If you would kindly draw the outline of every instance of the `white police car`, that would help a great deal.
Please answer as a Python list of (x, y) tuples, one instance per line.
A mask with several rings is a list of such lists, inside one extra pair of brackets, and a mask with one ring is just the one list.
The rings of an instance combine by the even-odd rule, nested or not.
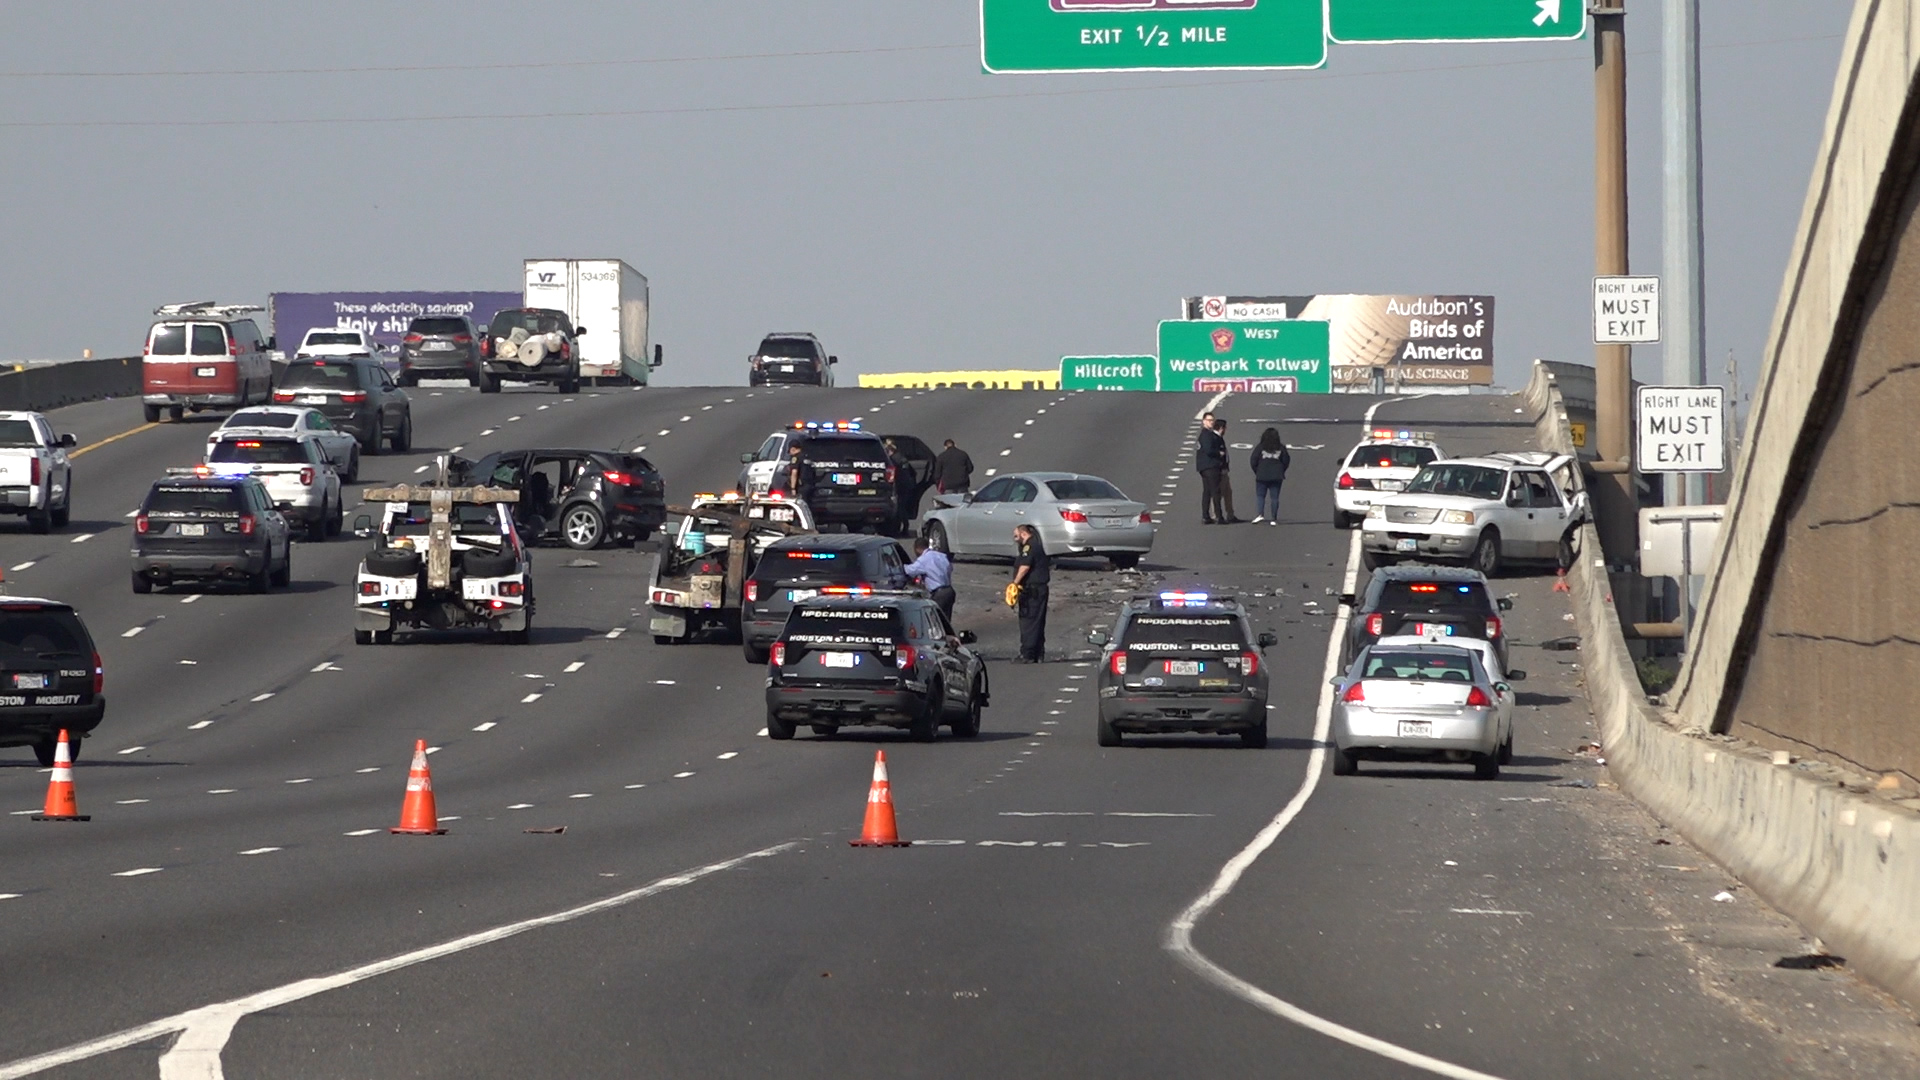
[(1446, 456), (1438, 445), (1432, 432), (1375, 428), (1349, 452), (1335, 481), (1334, 498), (1334, 524), (1336, 528), (1351, 528), (1359, 522), (1383, 493), (1399, 492), (1417, 475), (1421, 467)]

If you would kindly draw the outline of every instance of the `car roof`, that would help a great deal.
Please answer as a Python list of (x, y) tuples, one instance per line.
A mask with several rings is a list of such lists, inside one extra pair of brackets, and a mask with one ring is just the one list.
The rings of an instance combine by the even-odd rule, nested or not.
[(787, 537), (776, 541), (768, 548), (799, 548), (829, 550), (853, 550), (882, 545), (897, 545), (899, 541), (886, 537), (869, 534), (843, 533), (821, 533)]
[(785, 338), (805, 339), (815, 341), (819, 340), (813, 332), (771, 332), (764, 335), (763, 340)]
[(170, 475), (154, 480), (150, 488), (162, 485), (176, 486), (225, 487), (234, 487), (256, 480), (252, 475), (210, 473), (186, 475)]
[(1479, 651), (1471, 647), (1422, 641), (1403, 645), (1397, 644), (1386, 646), (1386, 641), (1379, 641), (1368, 644), (1362, 651), (1367, 654), (1385, 647), (1397, 652), (1448, 654), (1457, 654), (1462, 653), (1472, 656)]
[(229, 416), (228, 420), (244, 413), (259, 413), (301, 415), (316, 411), (311, 407), (305, 406), (262, 404), (242, 407)]
[(39, 417), (44, 419), (44, 414), (34, 411), (14, 410), (12, 411), (0, 411), (0, 419), (9, 420), (25, 420)]
[(1433, 466), (1456, 464), (1463, 464), (1503, 470), (1517, 467), (1538, 468), (1548, 465), (1560, 456), (1545, 452), (1520, 451), (1516, 452), (1501, 452), (1462, 457), (1446, 458), (1429, 464)]
[(1479, 571), (1462, 567), (1430, 565), (1391, 565), (1373, 571), (1373, 578), (1387, 580), (1425, 580), (1486, 583), (1486, 577)]
[(1031, 471), (1005, 474), (995, 479), (1024, 479), (1042, 482), (1073, 479), (1088, 479), (1105, 480), (1093, 475), (1073, 472), (1045, 471)]
[(1375, 640), (1372, 645), (1380, 647), (1407, 648), (1430, 645), (1437, 645), (1449, 648), (1464, 649), (1487, 655), (1495, 651), (1492, 643), (1483, 639), (1468, 637), (1450, 638), (1444, 641), (1433, 640), (1427, 637), (1418, 635), (1392, 635)]
[(0, 597), (0, 612), (11, 606), (20, 605), (37, 605), (72, 611), (74, 606), (66, 602), (41, 597), (4, 595)]

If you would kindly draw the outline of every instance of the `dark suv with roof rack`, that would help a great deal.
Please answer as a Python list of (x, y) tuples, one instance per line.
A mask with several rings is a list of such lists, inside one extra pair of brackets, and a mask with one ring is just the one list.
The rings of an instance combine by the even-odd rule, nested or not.
[(954, 630), (936, 603), (923, 596), (905, 593), (856, 594), (830, 591), (796, 605), (771, 650), (766, 695), (768, 737), (778, 740), (791, 739), (800, 723), (809, 724), (817, 735), (831, 735), (844, 725), (882, 726), (907, 729), (916, 741), (932, 741), (943, 723), (958, 737), (969, 738), (979, 734), (982, 710), (989, 704), (989, 684), (984, 660), (971, 648), (973, 633)]
[(1354, 609), (1343, 643), (1340, 666), (1344, 671), (1362, 649), (1384, 637), (1442, 635), (1483, 639), (1493, 644), (1503, 670), (1509, 658), (1502, 613), (1512, 608), (1510, 599), (1493, 597), (1486, 577), (1478, 571), (1454, 567), (1409, 565), (1382, 567), (1373, 571), (1364, 592), (1357, 598), (1347, 594), (1339, 599)]
[(71, 756), (78, 759), (81, 737), (95, 729), (104, 717), (103, 668), (101, 658), (85, 625), (70, 604), (29, 597), (0, 597), (0, 747), (31, 745), (41, 766), (53, 766), (59, 730), (69, 731)]
[(1100, 746), (1121, 746), (1124, 733), (1201, 733), (1238, 734), (1244, 747), (1262, 748), (1267, 745), (1268, 676), (1260, 654), (1277, 640), (1271, 632), (1252, 633), (1246, 609), (1233, 598), (1192, 591), (1172, 591), (1134, 597), (1124, 604), (1111, 631), (1094, 630), (1088, 640), (1104, 647), (1097, 674), (1097, 740)]
[(919, 587), (906, 575), (904, 567), (912, 559), (897, 540), (873, 535), (843, 534), (811, 534), (780, 539), (768, 546), (755, 565), (752, 576), (743, 583), (744, 594), (740, 622), (743, 650), (748, 663), (766, 663), (769, 649), (786, 626), (792, 608), (832, 587), (857, 591), (897, 590), (920, 594)]

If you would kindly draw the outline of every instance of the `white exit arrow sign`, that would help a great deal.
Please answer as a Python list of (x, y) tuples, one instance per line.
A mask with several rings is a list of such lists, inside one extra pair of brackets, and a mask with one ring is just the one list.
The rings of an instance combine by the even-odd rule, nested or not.
[(1647, 344), (1660, 342), (1659, 278), (1655, 276), (1604, 276), (1594, 278), (1593, 306), (1594, 320), (1594, 340), (1596, 344)]

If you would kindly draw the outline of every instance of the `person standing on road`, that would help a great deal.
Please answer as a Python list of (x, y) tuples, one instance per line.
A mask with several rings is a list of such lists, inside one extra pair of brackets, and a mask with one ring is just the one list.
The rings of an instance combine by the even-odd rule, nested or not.
[(1050, 579), (1050, 557), (1044, 549), (1037, 531), (1029, 524), (1016, 525), (1013, 531), (1016, 547), (1015, 569), (1012, 586), (1019, 627), (1020, 647), (1017, 663), (1042, 663), (1045, 656), (1045, 629)]
[(905, 572), (927, 589), (930, 597), (951, 622), (956, 595), (952, 585), (952, 566), (950, 558), (943, 552), (931, 546), (925, 536), (914, 540), (915, 559), (904, 567)]
[(1231, 524), (1242, 523), (1235, 511), (1228, 459), (1228, 449), (1229, 445), (1226, 441), (1227, 422), (1222, 418), (1216, 417), (1212, 423), (1214, 432), (1219, 436), (1220, 442), (1221, 466), (1219, 486), (1221, 504), (1225, 512), (1224, 517), (1219, 519), (1224, 523)]
[(810, 463), (806, 461), (801, 444), (797, 440), (790, 443), (788, 448), (789, 454), (788, 461), (783, 471), (784, 488), (789, 497), (809, 503), (814, 490), (814, 472)]
[(953, 439), (946, 439), (942, 451), (935, 457), (934, 476), (938, 493), (943, 494), (968, 492), (974, 467), (969, 455), (957, 447)]
[(1272, 527), (1278, 524), (1280, 496), (1284, 479), (1290, 465), (1290, 454), (1277, 429), (1270, 427), (1263, 432), (1260, 441), (1250, 455), (1250, 469), (1254, 478), (1256, 494), (1256, 517), (1251, 520), (1255, 525), (1264, 521)]
[(1208, 413), (1203, 416), (1201, 429), (1198, 435), (1195, 456), (1196, 467), (1202, 479), (1203, 524), (1225, 523), (1227, 516), (1221, 496), (1221, 482), (1226, 464), (1226, 448), (1224, 439), (1214, 428), (1214, 414)]

